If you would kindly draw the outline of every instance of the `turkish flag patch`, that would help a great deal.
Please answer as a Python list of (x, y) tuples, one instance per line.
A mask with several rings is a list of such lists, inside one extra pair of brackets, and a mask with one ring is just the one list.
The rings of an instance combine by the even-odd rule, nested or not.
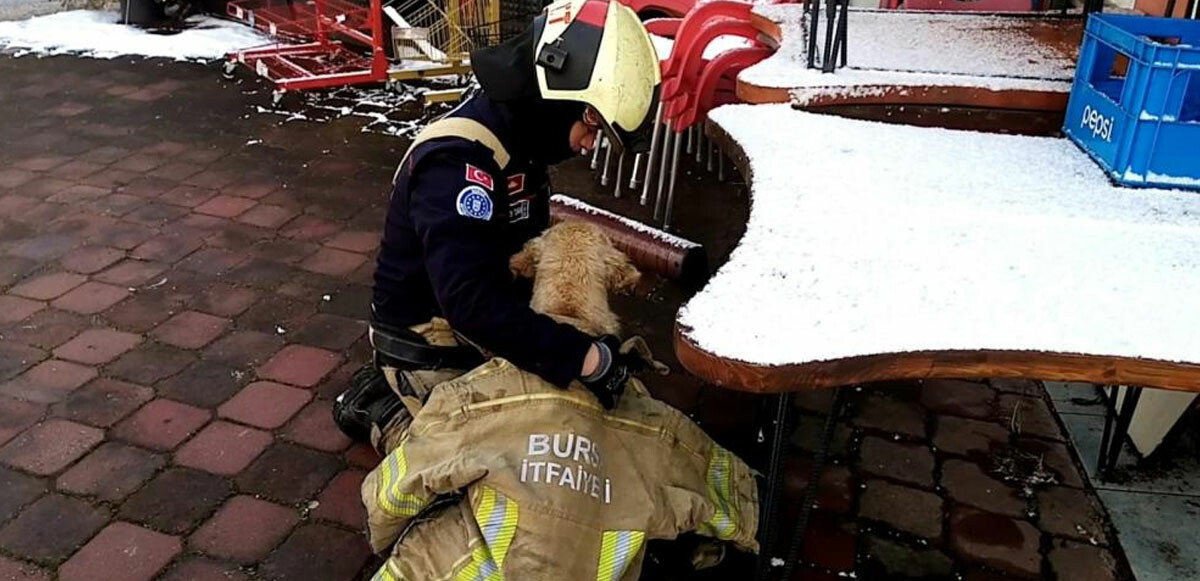
[(466, 172), (465, 179), (469, 182), (475, 183), (483, 186), (489, 190), (494, 190), (494, 184), (492, 176), (483, 170), (470, 164), (466, 164)]
[(507, 177), (507, 194), (511, 196), (523, 192), (525, 188), (525, 173), (519, 173)]

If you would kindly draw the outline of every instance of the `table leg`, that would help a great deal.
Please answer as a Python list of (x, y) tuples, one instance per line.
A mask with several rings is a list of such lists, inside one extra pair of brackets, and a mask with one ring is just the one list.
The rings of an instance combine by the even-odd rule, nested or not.
[(1111, 438), (1102, 438), (1101, 459), (1098, 467), (1097, 474), (1100, 480), (1106, 480), (1110, 478), (1119, 458), (1122, 447), (1128, 436), (1128, 430), (1142, 392), (1142, 387), (1126, 386), (1125, 392), (1119, 414), (1115, 411), (1116, 392), (1118, 388), (1114, 386), (1114, 393), (1111, 401), (1114, 406), (1112, 410), (1106, 410), (1106, 419), (1105, 436), (1109, 435), (1112, 419), (1116, 415), (1116, 423), (1111, 430)]
[(768, 471), (765, 496), (760, 508), (760, 530), (759, 540), (760, 548), (757, 571), (755, 579), (761, 581), (767, 579), (773, 557), (772, 552), (775, 544), (779, 507), (779, 497), (782, 492), (783, 472), (783, 454), (787, 439), (787, 427), (792, 397), (790, 393), (784, 393), (777, 396), (776, 406), (771, 434), (771, 445), (768, 455)]
[(827, 461), (837, 422), (844, 407), (846, 397), (844, 388), (839, 388), (835, 390), (832, 404), (824, 423), (821, 439), (814, 453), (812, 469), (805, 490), (800, 511), (784, 563), (781, 579), (790, 580), (796, 565), (800, 559), (804, 536), (813, 506), (816, 502), (819, 489), (819, 483)]

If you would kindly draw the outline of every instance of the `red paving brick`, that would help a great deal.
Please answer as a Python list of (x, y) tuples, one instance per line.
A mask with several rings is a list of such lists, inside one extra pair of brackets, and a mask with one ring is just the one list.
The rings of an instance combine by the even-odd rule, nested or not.
[(174, 316), (154, 329), (151, 334), (158, 340), (164, 343), (185, 349), (199, 349), (219, 337), (229, 325), (229, 321), (223, 318), (194, 311), (185, 311)]
[(361, 486), (367, 473), (359, 470), (348, 470), (335, 477), (318, 498), (319, 505), (313, 512), (313, 517), (334, 521), (357, 530), (363, 529), (366, 524), (366, 514), (361, 495)]
[(172, 467), (161, 473), (130, 497), (120, 508), (119, 518), (147, 526), (153, 529), (171, 534), (186, 534), (197, 526), (221, 504), (232, 492), (232, 487), (227, 479), (200, 471), (178, 467)]
[(127, 353), (108, 366), (107, 370), (113, 377), (140, 384), (149, 385), (176, 374), (195, 361), (196, 356), (191, 352), (164, 345), (143, 343), (142, 345)]
[(366, 261), (366, 257), (362, 254), (329, 248), (323, 248), (315, 254), (304, 261), (299, 266), (309, 271), (332, 276), (343, 276), (349, 274)]
[(178, 537), (166, 535), (124, 522), (115, 522), (102, 531), (59, 569), (60, 581), (151, 581), (181, 550), (181, 543)]
[(99, 378), (72, 393), (68, 398), (53, 407), (52, 412), (54, 416), (99, 427), (109, 427), (127, 416), (153, 397), (154, 391), (150, 388), (106, 378)]
[(96, 280), (120, 286), (138, 286), (148, 282), (166, 269), (164, 264), (139, 260), (130, 259), (121, 262), (101, 273), (92, 277)]
[(0, 382), (17, 375), (45, 358), (46, 354), (39, 349), (11, 342), (0, 342)]
[(244, 564), (251, 564), (267, 556), (288, 534), (300, 520), (296, 510), (247, 496), (238, 496), (231, 499), (207, 522), (198, 529), (189, 540), (189, 547), (202, 553)]
[(93, 329), (84, 332), (54, 350), (54, 355), (59, 358), (86, 364), (100, 364), (109, 362), (118, 357), (141, 342), (141, 336), (108, 329)]
[(125, 255), (124, 251), (114, 248), (99, 246), (93, 246), (76, 249), (68, 253), (60, 259), (60, 263), (66, 270), (86, 274), (96, 273), (108, 267), (121, 260)]
[(270, 433), (248, 427), (221, 421), (217, 421), (212, 423), (179, 449), (174, 458), (177, 464), (224, 476), (233, 476), (239, 473), (258, 457), (273, 441)]
[(959, 507), (952, 510), (949, 524), (951, 545), (957, 553), (970, 560), (1015, 574), (1032, 577), (1039, 574), (1041, 563), (1039, 548), (1040, 538), (1037, 530), (1030, 523), (965, 507)]
[(38, 422), (46, 409), (43, 405), (26, 401), (0, 396), (0, 446), (6, 443), (23, 431)]
[(236, 566), (226, 565), (203, 559), (191, 558), (173, 566), (168, 573), (161, 577), (161, 581), (249, 581), (249, 577), (240, 571)]
[(49, 571), (40, 568), (29, 564), (13, 560), (0, 556), (0, 579), (7, 581), (50, 581), (51, 577)]
[(79, 274), (60, 272), (40, 276), (23, 282), (9, 289), (10, 294), (41, 301), (46, 301), (54, 299), (77, 287), (87, 281), (87, 277)]
[(247, 330), (239, 330), (229, 334), (206, 347), (202, 353), (205, 358), (224, 362), (231, 365), (242, 366), (254, 365), (266, 361), (283, 347), (284, 341), (282, 337), (276, 333), (269, 333)]
[(311, 403), (303, 410), (283, 429), (281, 434), (283, 438), (311, 448), (328, 452), (337, 452), (346, 449), (352, 443), (340, 430), (333, 421), (331, 402), (319, 400)]
[(113, 502), (125, 498), (153, 476), (166, 463), (162, 457), (144, 450), (117, 442), (109, 442), (100, 446), (57, 479), (56, 486), (59, 490), (79, 495), (95, 496), (102, 500)]
[(110, 517), (107, 511), (93, 507), (84, 501), (57, 494), (50, 494), (41, 498), (24, 509), (19, 516), (0, 529), (0, 548), (13, 555), (45, 565), (53, 565), (64, 560), (105, 525)]
[(114, 429), (113, 435), (129, 442), (155, 450), (172, 450), (208, 422), (211, 413), (205, 410), (166, 399), (157, 399), (148, 403)]
[(286, 237), (306, 241), (315, 241), (327, 239), (338, 233), (341, 228), (337, 223), (312, 216), (305, 215), (297, 218), (288, 223), (280, 233)]
[(97, 373), (95, 368), (67, 361), (55, 360), (48, 360), (40, 363), (13, 379), (0, 385), (0, 392), (9, 396), (39, 403), (54, 403), (60, 401), (84, 384), (96, 377)]
[(93, 281), (83, 284), (53, 301), (52, 305), (56, 308), (88, 315), (101, 312), (127, 297), (130, 293), (124, 288)]
[(194, 208), (213, 198), (218, 194), (212, 189), (198, 187), (191, 185), (181, 185), (159, 196), (159, 201), (178, 206), (190, 208)]
[(267, 204), (260, 204), (239, 215), (236, 219), (240, 222), (264, 228), (274, 229), (281, 226), (299, 214), (298, 211), (283, 207)]
[(300, 528), (265, 560), (260, 570), (263, 578), (272, 581), (282, 581), (296, 579), (307, 579), (327, 581), (349, 581), (356, 578), (369, 557), (370, 552), (360, 535), (323, 525), (305, 525)]
[(131, 257), (139, 260), (158, 261), (169, 263), (174, 263), (203, 246), (203, 240), (197, 236), (189, 235), (162, 235), (150, 239), (133, 249), (130, 253)]
[(223, 317), (233, 317), (242, 313), (258, 300), (259, 295), (256, 291), (223, 283), (217, 283), (202, 292), (193, 306), (196, 310)]
[(36, 478), (8, 468), (0, 467), (0, 489), (5, 493), (0, 495), (0, 525), (8, 521), (19, 513), (21, 509), (34, 501), (47, 491), (48, 487), (46, 482), (40, 478)]
[(359, 253), (368, 253), (373, 251), (378, 247), (380, 240), (380, 233), (375, 231), (343, 231), (324, 244), (329, 247)]
[(233, 218), (242, 214), (258, 203), (253, 200), (246, 198), (224, 195), (219, 195), (194, 208), (195, 212), (208, 215), (226, 218)]
[(258, 369), (258, 373), (261, 378), (304, 387), (314, 387), (323, 378), (337, 367), (340, 357), (335, 353), (322, 349), (301, 345), (288, 345)]
[(13, 323), (24, 319), (45, 308), (45, 303), (12, 296), (0, 295), (0, 324)]
[(340, 462), (335, 456), (294, 445), (285, 443), (273, 445), (236, 478), (239, 490), (283, 503), (293, 504), (308, 501), (316, 496), (342, 467)]
[(299, 342), (339, 352), (346, 350), (356, 341), (367, 333), (367, 324), (363, 321), (323, 313), (314, 316), (295, 334), (294, 339)]
[(193, 272), (211, 275), (221, 275), (231, 270), (249, 259), (248, 255), (216, 248), (205, 248), (190, 255), (178, 263), (178, 267)]
[(0, 448), (0, 463), (38, 475), (49, 475), (57, 472), (74, 462), (103, 440), (105, 434), (102, 430), (65, 420), (51, 419), (30, 428)]
[(309, 402), (312, 397), (311, 392), (271, 382), (264, 381), (251, 384), (218, 408), (218, 416), (245, 424), (265, 429), (274, 429), (283, 425), (294, 415)]

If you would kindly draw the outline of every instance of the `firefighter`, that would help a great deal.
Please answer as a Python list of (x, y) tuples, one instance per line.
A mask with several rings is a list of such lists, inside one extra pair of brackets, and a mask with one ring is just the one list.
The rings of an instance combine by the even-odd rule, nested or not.
[(630, 8), (604, 0), (562, 0), (548, 6), (522, 34), (502, 44), (473, 52), (470, 62), (479, 86), (462, 104), (419, 134), (396, 170), (375, 274), (370, 332), (375, 361), (355, 374), (350, 388), (338, 397), (333, 410), (338, 426), (352, 438), (371, 441), (386, 454), (435, 384), (449, 380), (497, 355), (562, 389), (579, 379), (607, 409), (612, 407), (639, 360), (621, 354), (615, 337), (593, 337), (530, 310), (529, 289), (518, 286), (508, 268), (508, 258), (549, 225), (549, 185), (546, 167), (594, 148), (602, 131), (618, 150), (645, 151), (660, 80), (659, 62), (647, 32)]

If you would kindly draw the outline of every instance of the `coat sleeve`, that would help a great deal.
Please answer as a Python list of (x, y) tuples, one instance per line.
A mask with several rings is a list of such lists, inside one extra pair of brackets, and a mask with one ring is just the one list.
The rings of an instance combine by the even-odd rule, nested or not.
[[(565, 389), (578, 375), (587, 351), (594, 339), (586, 334), (533, 311), (517, 290), (509, 268), (504, 229), (508, 220), (508, 204), (503, 193), (498, 194), (467, 180), (468, 169), (489, 166), (455, 152), (431, 154), (422, 161), (409, 181), (409, 207), (413, 226), (422, 243), (428, 275), (441, 311), (455, 330), (485, 349)], [(490, 171), (493, 183), (502, 188), (505, 182), (500, 175)]]

